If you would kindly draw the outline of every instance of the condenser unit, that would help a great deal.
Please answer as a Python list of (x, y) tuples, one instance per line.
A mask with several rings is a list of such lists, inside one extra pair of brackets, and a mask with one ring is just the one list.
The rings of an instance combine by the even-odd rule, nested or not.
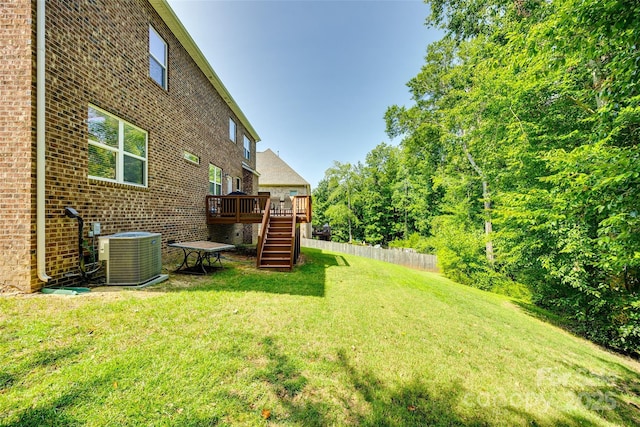
[(162, 262), (161, 257), (161, 234), (145, 232), (124, 232), (111, 235), (99, 237), (99, 260), (105, 262), (106, 276), (106, 282), (110, 285), (141, 285), (161, 277)]

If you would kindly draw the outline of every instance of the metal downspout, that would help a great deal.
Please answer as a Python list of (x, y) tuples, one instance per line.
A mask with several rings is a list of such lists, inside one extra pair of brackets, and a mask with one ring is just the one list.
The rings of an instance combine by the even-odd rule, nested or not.
[(45, 156), (46, 150), (45, 141), (45, 27), (45, 0), (37, 0), (37, 32), (36, 95), (36, 134), (37, 152), (36, 165), (37, 191), (36, 195), (37, 199), (37, 212), (36, 222), (37, 244), (37, 268), (38, 278), (44, 282), (48, 282), (52, 278), (46, 274), (46, 229), (45, 221), (46, 217), (45, 206), (45, 186), (46, 160)]

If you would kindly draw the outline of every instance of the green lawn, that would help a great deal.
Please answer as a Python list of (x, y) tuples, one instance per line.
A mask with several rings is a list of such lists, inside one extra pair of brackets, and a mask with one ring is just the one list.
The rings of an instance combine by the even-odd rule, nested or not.
[(362, 258), (305, 249), (304, 262), (291, 273), (256, 271), (251, 260), (225, 260), (226, 268), (207, 277), (172, 276), (170, 281), (141, 290), (98, 289), (79, 296), (42, 295), (0, 297), (0, 426), (101, 426), (146, 425), (163, 426), (238, 425), (368, 425), (372, 426), (449, 425), (631, 425), (640, 423), (640, 364), (612, 354), (533, 317), (517, 303), (500, 296), (457, 285), (439, 276)]

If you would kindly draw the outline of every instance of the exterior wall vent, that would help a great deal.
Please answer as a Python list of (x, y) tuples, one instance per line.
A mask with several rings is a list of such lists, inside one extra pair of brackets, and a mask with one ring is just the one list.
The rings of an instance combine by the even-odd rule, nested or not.
[(161, 275), (162, 264), (161, 255), (161, 234), (145, 232), (125, 232), (99, 237), (99, 261), (105, 261), (106, 277), (107, 285), (140, 285), (155, 279)]

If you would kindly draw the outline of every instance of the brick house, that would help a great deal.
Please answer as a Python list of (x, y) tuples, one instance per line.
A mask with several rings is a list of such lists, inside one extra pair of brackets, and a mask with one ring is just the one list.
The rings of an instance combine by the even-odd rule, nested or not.
[(236, 190), (255, 195), (258, 189), (255, 162), (257, 134), (165, 0), (0, 0), (2, 35), (0, 138), (0, 290), (36, 291), (44, 286), (73, 284), (71, 273), (77, 270), (78, 237), (76, 221), (65, 216), (65, 206), (74, 207), (87, 224), (99, 223), (102, 236), (129, 230), (161, 233), (165, 252), (167, 240), (205, 240), (218, 233), (233, 241), (254, 239), (250, 226), (239, 224), (226, 226), (206, 225), (205, 197), (209, 194), (224, 194)]

